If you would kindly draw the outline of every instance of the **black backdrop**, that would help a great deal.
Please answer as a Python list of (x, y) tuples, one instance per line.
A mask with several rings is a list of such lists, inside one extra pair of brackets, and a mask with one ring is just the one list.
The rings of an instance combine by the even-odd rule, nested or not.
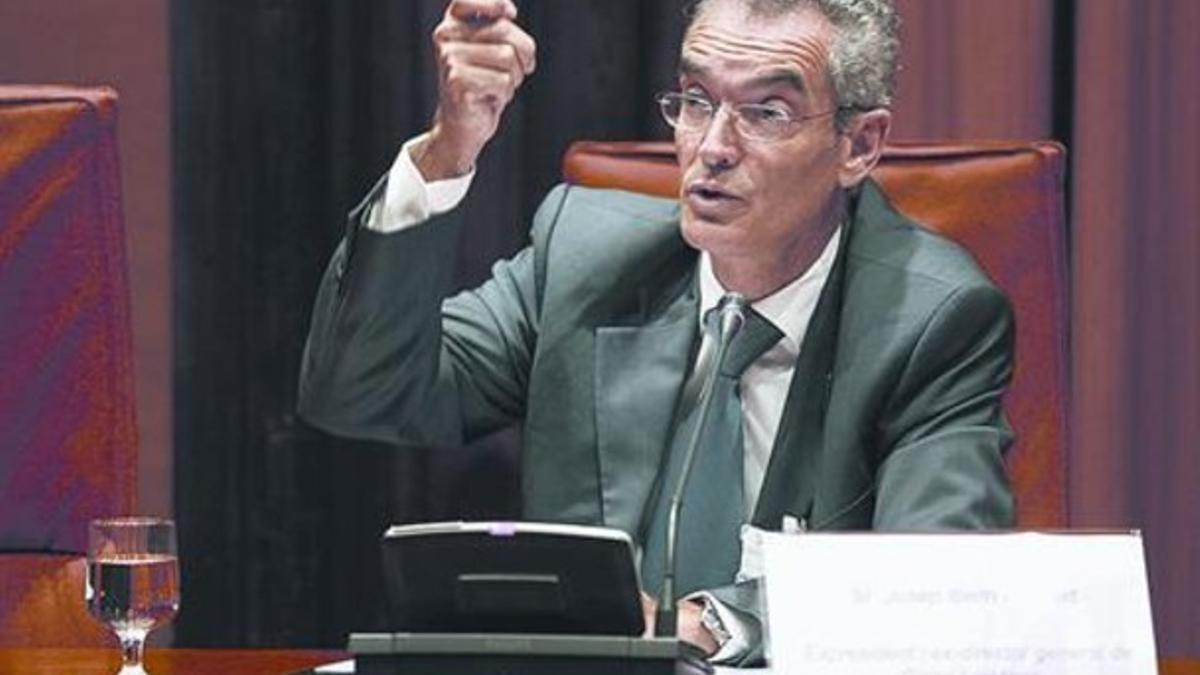
[[(502, 434), (471, 448), (450, 450), (400, 449), (334, 439), (305, 427), (294, 415), (296, 377), (310, 306), (321, 271), (340, 234), (345, 213), (389, 166), (401, 141), (425, 128), (436, 98), (428, 35), (444, 10), (444, 0), (172, 0), (171, 11), (174, 170), (175, 490), (185, 599), (176, 630), (177, 645), (340, 646), (348, 629), (380, 628), (384, 615), (377, 538), (388, 522), (516, 514), (515, 433)], [(523, 246), (530, 216), (544, 192), (557, 181), (561, 155), (570, 140), (662, 137), (651, 94), (671, 83), (681, 25), (680, 0), (528, 0), (521, 2), (522, 22), (539, 42), (539, 72), (527, 83), (481, 163), (467, 204), (469, 224), (460, 247), (460, 283), (478, 283), (494, 260)]]

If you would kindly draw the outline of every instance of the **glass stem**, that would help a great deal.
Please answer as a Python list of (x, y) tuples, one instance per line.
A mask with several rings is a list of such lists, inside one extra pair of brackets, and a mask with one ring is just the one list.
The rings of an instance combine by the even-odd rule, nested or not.
[(121, 644), (123, 664), (125, 668), (133, 667), (137, 668), (141, 668), (143, 662), (145, 639), (147, 635), (147, 631), (143, 630), (132, 629), (117, 632)]

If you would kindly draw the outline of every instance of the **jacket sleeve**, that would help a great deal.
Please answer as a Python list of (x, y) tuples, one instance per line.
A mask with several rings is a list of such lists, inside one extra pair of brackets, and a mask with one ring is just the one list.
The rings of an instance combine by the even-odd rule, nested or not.
[(876, 475), (877, 498), (873, 526), (876, 530), (990, 529), (1012, 527), (1015, 521), (1013, 502), (1002, 458), (1013, 436), (1002, 410), (1002, 395), (1013, 374), (1014, 323), (1010, 302), (992, 286), (978, 285), (961, 288), (944, 299), (931, 316), (913, 348), (884, 411), (877, 432), (887, 454)]
[[(536, 271), (533, 246), (495, 264), (490, 278), (480, 286), (444, 300), (452, 290), (462, 216), (462, 207), (392, 234), (377, 233), (361, 226), (385, 184), (381, 182), (358, 209), (351, 213), (346, 234), (325, 271), (314, 307), (301, 370), (297, 411), (309, 423), (337, 435), (396, 444), (457, 445), (523, 417), (528, 377), (537, 340)], [(550, 228), (563, 194), (560, 189), (547, 198), (535, 219), (535, 241)]]

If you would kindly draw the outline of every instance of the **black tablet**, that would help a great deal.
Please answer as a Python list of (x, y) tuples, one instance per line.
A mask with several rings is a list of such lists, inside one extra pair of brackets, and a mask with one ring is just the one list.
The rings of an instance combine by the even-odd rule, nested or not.
[(453, 522), (392, 526), (383, 537), (383, 562), (394, 630), (414, 632), (539, 633), (552, 634), (641, 635), (644, 625), (639, 594), (639, 583), (632, 542), (625, 532), (609, 528), (525, 522)]

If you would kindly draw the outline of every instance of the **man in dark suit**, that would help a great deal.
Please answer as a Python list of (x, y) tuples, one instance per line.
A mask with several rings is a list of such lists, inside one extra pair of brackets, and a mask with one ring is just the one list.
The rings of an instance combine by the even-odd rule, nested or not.
[[(432, 130), (405, 145), (391, 171), (356, 211), (319, 291), (304, 362), (300, 408), (307, 420), (334, 433), (414, 445), (456, 444), (518, 421), (523, 425), (523, 503), (526, 518), (607, 525), (624, 529), (647, 546), (643, 580), (651, 596), (658, 593), (665, 500), (696, 408), (693, 382), (713, 367), (731, 377), (732, 418), (699, 426), (732, 441), (701, 447), (681, 525), (680, 576), (679, 633), (722, 661), (745, 664), (761, 657), (753, 528), (866, 529), (996, 528), (1012, 526), (1013, 510), (1001, 454), (1012, 438), (1000, 407), (1012, 368), (1013, 326), (1009, 304), (963, 250), (901, 217), (869, 178), (888, 134), (897, 24), (888, 0), (701, 0), (684, 37), (678, 90), (659, 97), (664, 116), (674, 129), (683, 181), (678, 201), (570, 187), (555, 188), (537, 212), (530, 247), (497, 264), (488, 283), (447, 300), (460, 217), (457, 208), (479, 153), (495, 131), (503, 109), (535, 64), (534, 42), (517, 26), (511, 0), (454, 0), (435, 33), (442, 97)], [(730, 372), (706, 361), (716, 338), (704, 328), (707, 311), (730, 291), (746, 296), (763, 345)]]

